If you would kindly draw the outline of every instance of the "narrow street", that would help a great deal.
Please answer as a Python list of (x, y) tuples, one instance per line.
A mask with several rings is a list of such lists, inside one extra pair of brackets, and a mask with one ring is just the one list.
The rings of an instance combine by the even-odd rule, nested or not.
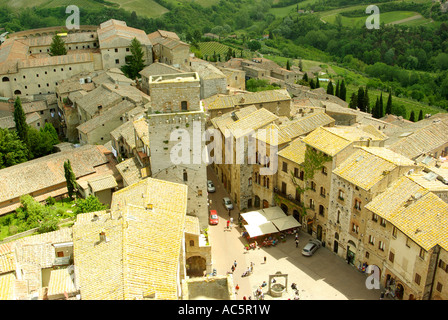
[[(287, 283), (287, 291), (279, 298), (274, 298), (267, 294), (268, 286), (263, 288), (265, 300), (278, 299), (282, 300), (293, 299), (295, 294), (290, 285), (296, 282), (301, 300), (345, 300), (349, 299), (378, 300), (380, 295), (380, 290), (368, 290), (365, 284), (367, 276), (361, 273), (326, 248), (321, 248), (311, 257), (305, 257), (301, 255), (301, 250), (311, 236), (305, 232), (299, 231), (300, 242), (297, 249), (293, 235), (288, 235), (285, 243), (279, 243), (277, 246), (246, 251), (244, 247), (246, 240), (241, 236), (242, 230), (234, 225), (231, 230), (227, 230), (226, 223), (229, 218), (228, 212), (222, 204), (222, 198), (228, 195), (222, 184), (218, 179), (210, 165), (207, 169), (208, 179), (213, 181), (216, 189), (215, 193), (209, 193), (209, 198), (212, 202), (209, 208), (217, 210), (219, 217), (219, 225), (209, 226), (209, 235), (212, 248), (212, 263), (219, 276), (231, 271), (231, 267), (236, 259), (237, 266), (233, 274), (234, 284), (239, 286), (239, 291), (236, 296), (240, 301), (245, 296), (254, 298), (254, 292), (264, 281), (269, 282), (269, 275), (273, 275), (277, 272), (288, 274)], [(247, 277), (240, 277), (249, 266), (254, 263), (253, 274)], [(231, 213), (232, 218), (237, 221), (239, 211), (236, 207)], [(284, 282), (283, 278), (278, 278), (279, 283)], [(266, 256), (267, 262), (263, 263)]]

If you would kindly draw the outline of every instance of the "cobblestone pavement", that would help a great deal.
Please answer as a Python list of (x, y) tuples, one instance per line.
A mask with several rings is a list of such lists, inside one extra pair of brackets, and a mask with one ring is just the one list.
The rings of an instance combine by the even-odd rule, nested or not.
[[(380, 289), (367, 289), (365, 284), (367, 277), (352, 266), (348, 265), (345, 261), (326, 248), (319, 248), (312, 257), (301, 256), (301, 250), (312, 236), (300, 230), (298, 249), (296, 247), (293, 235), (288, 235), (284, 243), (280, 243), (274, 247), (262, 248), (247, 251), (243, 248), (246, 241), (241, 235), (242, 230), (238, 227), (233, 226), (229, 231), (226, 227), (226, 223), (230, 216), (221, 203), (223, 197), (228, 195), (223, 186), (218, 180), (213, 170), (209, 167), (208, 176), (215, 184), (216, 192), (208, 195), (212, 202), (209, 209), (216, 209), (220, 218), (218, 225), (209, 227), (209, 235), (212, 248), (212, 264), (217, 270), (218, 275), (224, 275), (231, 270), (232, 265), (236, 260), (237, 266), (233, 274), (234, 286), (238, 285), (237, 299), (250, 296), (254, 299), (254, 293), (264, 281), (269, 282), (269, 275), (274, 275), (277, 271), (287, 275), (287, 286), (281, 297), (273, 297), (268, 293), (269, 284), (263, 288), (265, 300), (279, 300), (294, 299), (295, 293), (290, 286), (293, 282), (297, 284), (300, 300), (345, 300), (349, 299), (378, 300), (380, 295)], [(253, 273), (246, 277), (241, 277), (242, 273), (249, 267), (252, 262), (254, 264)], [(238, 209), (233, 209), (231, 215), (236, 222), (238, 217)], [(285, 279), (277, 276), (277, 283), (285, 284)], [(266, 263), (263, 262), (266, 256)]]

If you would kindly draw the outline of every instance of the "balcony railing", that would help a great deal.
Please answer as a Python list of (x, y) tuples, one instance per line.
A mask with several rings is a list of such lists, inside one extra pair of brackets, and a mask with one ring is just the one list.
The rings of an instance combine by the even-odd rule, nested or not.
[(284, 193), (280, 190), (276, 188), (274, 188), (274, 192), (279, 196), (299, 206), (302, 206), (302, 203), (297, 199), (291, 195), (289, 194)]

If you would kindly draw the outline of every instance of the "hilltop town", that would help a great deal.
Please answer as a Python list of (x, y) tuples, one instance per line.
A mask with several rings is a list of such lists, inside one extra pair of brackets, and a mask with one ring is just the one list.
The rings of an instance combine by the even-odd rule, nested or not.
[[(11, 33), (0, 46), (0, 128), (15, 131), (14, 103), (20, 97), (28, 126), (39, 129), (50, 122), (62, 140), (51, 154), (0, 169), (0, 219), (13, 216), (23, 207), (22, 196), (29, 195), (43, 205), (51, 198), (57, 202), (67, 198), (69, 193), (63, 164), (70, 159), (77, 185), (77, 198), (97, 197), (106, 209), (81, 213), (60, 223), (57, 230), (40, 233), (33, 229), (8, 235), (0, 243), (0, 300), (47, 300), (68, 299), (99, 300), (290, 299), (378, 299), (423, 300), (448, 299), (448, 114), (427, 115), (416, 123), (390, 114), (378, 119), (372, 114), (348, 107), (348, 103), (322, 88), (313, 89), (296, 84), (306, 73), (293, 65), (289, 70), (266, 58), (231, 58), (227, 61), (209, 62), (196, 57), (176, 33), (161, 29), (149, 34), (112, 19), (95, 26), (84, 26), (62, 34), (68, 54), (53, 57), (49, 54), (53, 36), (62, 28), (46, 28)], [(122, 72), (134, 38), (140, 42), (145, 64), (138, 79), (130, 79)], [(262, 79), (277, 85), (278, 89), (255, 92), (246, 91), (247, 79)], [(185, 136), (192, 137), (188, 141), (186, 162), (173, 163), (173, 154)], [(378, 287), (371, 291), (365, 285), (371, 266), (376, 266)], [(317, 241), (319, 249), (312, 257), (303, 257), (301, 251), (309, 241)], [(323, 274), (332, 281), (318, 285), (312, 276)], [(217, 226), (211, 220), (211, 211), (217, 211)], [(213, 132), (213, 139), (202, 138), (205, 131)], [(221, 202), (228, 197), (233, 208)], [(232, 148), (216, 141), (230, 141)], [(288, 288), (298, 282), (299, 291)], [(241, 277), (246, 268), (249, 275)]]

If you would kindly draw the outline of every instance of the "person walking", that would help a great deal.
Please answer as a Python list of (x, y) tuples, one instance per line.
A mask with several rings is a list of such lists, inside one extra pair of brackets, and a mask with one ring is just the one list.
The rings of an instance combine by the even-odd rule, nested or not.
[(264, 264), (266, 264), (266, 260), (267, 260), (266, 256), (264, 256)]
[(229, 229), (230, 224), (230, 220), (227, 220), (227, 229)]
[(237, 261), (235, 259), (234, 264), (235, 270), (237, 266)]
[(296, 248), (298, 248), (299, 240), (297, 239), (295, 240), (296, 246)]
[(239, 289), (239, 285), (237, 284), (235, 288), (236, 289), (235, 293), (238, 294)]

